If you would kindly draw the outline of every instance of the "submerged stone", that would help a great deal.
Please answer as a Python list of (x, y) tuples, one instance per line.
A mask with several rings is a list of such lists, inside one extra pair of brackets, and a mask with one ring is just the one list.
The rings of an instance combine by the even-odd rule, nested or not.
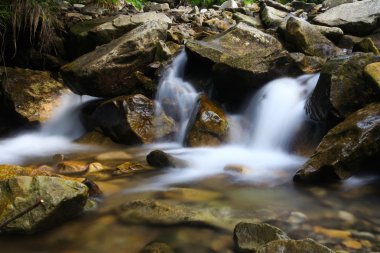
[(259, 253), (298, 253), (333, 253), (335, 252), (326, 247), (318, 243), (311, 239), (305, 239), (303, 240), (279, 240), (270, 242), (256, 252)]
[(154, 150), (147, 155), (146, 159), (148, 164), (154, 167), (159, 168), (182, 168), (187, 167), (186, 162), (183, 160), (177, 158), (163, 151), (159, 150)]
[(240, 223), (235, 226), (234, 232), (234, 238), (235, 246), (239, 252), (245, 252), (243, 253), (252, 252), (256, 252), (263, 246), (269, 242), (277, 240), (284, 240), (291, 239), (284, 232), (277, 228), (268, 224), (263, 223), (259, 224), (249, 223)]

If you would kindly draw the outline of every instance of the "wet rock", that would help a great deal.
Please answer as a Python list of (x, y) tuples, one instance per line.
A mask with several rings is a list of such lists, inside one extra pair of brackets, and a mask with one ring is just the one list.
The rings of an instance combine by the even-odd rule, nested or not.
[(84, 94), (101, 97), (112, 97), (127, 94), (133, 94), (142, 92), (151, 96), (156, 87), (152, 85), (144, 85), (145, 82), (141, 81), (140, 74), (144, 75), (149, 69), (149, 65), (154, 61), (156, 45), (160, 40), (165, 40), (168, 27), (167, 23), (151, 21), (137, 27), (121, 37), (105, 45), (99, 47), (95, 50), (62, 67), (61, 72), (63, 78), (65, 82), (75, 93)]
[(289, 13), (284, 11), (279, 10), (269, 6), (266, 6), (262, 9), (261, 14), (261, 18), (264, 24), (269, 27), (276, 27), (280, 26), (283, 21), (288, 17)]
[(376, 87), (380, 90), (380, 62), (375, 62), (377, 63), (368, 64), (364, 69), (364, 73), (368, 80)]
[(283, 4), (280, 3), (280, 2), (272, 0), (266, 0), (264, 1), (266, 5), (270, 6), (278, 10), (284, 11), (285, 12), (289, 12), (293, 11), (293, 10), (292, 6), (287, 5)]
[(111, 41), (120, 37), (138, 26), (151, 21), (162, 22), (170, 24), (173, 21), (163, 13), (149, 12), (144, 12), (130, 15), (119, 15), (97, 19), (90, 20), (79, 22), (70, 27), (68, 46), (70, 50), (70, 53), (74, 58), (94, 50), (98, 46), (111, 42)]
[[(0, 224), (5, 224), (0, 229), (1, 233), (32, 233), (49, 228), (69, 219), (71, 219), (82, 213), (88, 197), (88, 188), (83, 184), (66, 180), (61, 178), (40, 176), (33, 177), (23, 176), (19, 176), (9, 179), (0, 181)], [(25, 212), (22, 216), (18, 217), (17, 216)]]
[(202, 23), (205, 25), (209, 26), (212, 30), (217, 31), (225, 31), (232, 27), (234, 24), (235, 26), (235, 21), (230, 21), (222, 19), (216, 18), (212, 18), (214, 19), (210, 19)]
[(79, 161), (63, 161), (57, 165), (57, 172), (60, 174), (67, 175), (80, 174), (86, 172), (89, 168), (89, 166), (87, 162)]
[(98, 145), (104, 146), (109, 145), (116, 145), (116, 143), (112, 141), (109, 137), (107, 137), (100, 132), (100, 131), (95, 130), (88, 133), (87, 133), (75, 141), (77, 143), (83, 144)]
[(321, 33), (319, 29), (305, 21), (301, 19), (290, 17), (287, 22), (286, 29), (286, 40), (293, 45), (299, 50), (308, 55), (321, 57), (325, 58), (342, 54), (342, 50), (337, 47)]
[(365, 108), (359, 110), (348, 117), (341, 123), (331, 129), (323, 139), (317, 148), (316, 151), (294, 177), (294, 181), (299, 182), (322, 182), (346, 179), (359, 172), (368, 171), (372, 169), (377, 169), (380, 155), (380, 103), (367, 105)]
[(261, 247), (269, 242), (277, 240), (285, 240), (290, 239), (284, 232), (277, 228), (268, 224), (262, 223), (263, 224), (245, 223), (240, 223), (235, 226), (234, 232), (234, 238), (235, 246), (238, 252), (257, 252)]
[(144, 4), (144, 11), (149, 12), (149, 11), (156, 12), (154, 11), (162, 12), (170, 10), (170, 7), (168, 3), (158, 3), (152, 2), (148, 2)]
[(161, 168), (182, 168), (187, 167), (186, 162), (180, 159), (176, 158), (169, 154), (163, 151), (159, 150), (154, 150), (147, 155), (146, 159), (148, 164), (154, 167)]
[(96, 127), (100, 127), (105, 135), (109, 136), (113, 141), (126, 144), (149, 143), (169, 135), (174, 132), (174, 120), (168, 117), (162, 112), (157, 115), (155, 111), (155, 106), (153, 101), (142, 95), (138, 94), (139, 95), (125, 96), (120, 96), (102, 103), (92, 112), (91, 117)]
[(309, 74), (319, 72), (325, 63), (327, 59), (315, 56), (309, 56), (302, 53), (290, 53), (290, 57), (294, 60), (300, 70), (304, 73)]
[(337, 27), (330, 27), (317, 25), (313, 25), (313, 27), (317, 29), (320, 33), (330, 40), (334, 42), (338, 42), (343, 36), (344, 34), (343, 30)]
[(48, 120), (52, 115), (53, 110), (59, 105), (60, 98), (69, 91), (59, 82), (54, 79), (49, 72), (26, 69), (14, 68), (0, 68), (0, 113), (6, 116), (4, 120), (9, 121), (15, 121), (22, 124), (29, 123), (42, 123)]
[(321, 74), (316, 87), (311, 96), (307, 101), (306, 110), (310, 117), (315, 120), (333, 123), (339, 122), (352, 113), (368, 104), (379, 100), (380, 93), (379, 89), (369, 82), (366, 82), (363, 73), (364, 67), (371, 63), (380, 61), (380, 57), (370, 54), (358, 53), (350, 56), (340, 57), (328, 61), (321, 70)]
[(318, 243), (311, 239), (305, 239), (303, 240), (279, 240), (270, 242), (256, 252), (259, 253), (279, 253), (277, 252), (286, 253), (306, 253), (304, 252), (311, 253), (333, 253), (335, 252), (326, 247)]
[(227, 172), (232, 172), (242, 174), (248, 174), (250, 173), (250, 169), (244, 166), (240, 165), (226, 165), (223, 170)]
[(141, 253), (174, 253), (173, 249), (168, 245), (164, 243), (156, 242), (152, 242), (145, 246)]
[(314, 19), (315, 22), (329, 26), (342, 28), (345, 32), (350, 34), (357, 35), (364, 35), (368, 34), (377, 27), (380, 16), (380, 6), (377, 0), (365, 0), (356, 2), (344, 4), (334, 7), (321, 14), (317, 15)]
[(229, 131), (229, 124), (225, 112), (210, 101), (207, 97), (202, 95), (198, 99), (197, 103), (193, 111), (189, 121), (185, 136), (185, 145), (190, 147), (209, 146), (217, 146), (223, 143), (228, 139)]

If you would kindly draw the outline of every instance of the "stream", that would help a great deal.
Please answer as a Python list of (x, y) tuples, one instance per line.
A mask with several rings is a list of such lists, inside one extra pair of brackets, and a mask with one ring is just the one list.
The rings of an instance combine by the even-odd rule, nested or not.
[[(172, 246), (175, 252), (233, 252), (232, 228), (236, 221), (267, 222), (282, 229), (295, 239), (309, 237), (335, 250), (347, 250), (344, 252), (380, 252), (380, 198), (377, 178), (365, 176), (352, 178), (342, 183), (324, 187), (301, 187), (293, 184), (292, 177), (307, 159), (301, 152), (294, 152), (294, 143), (304, 124), (312, 124), (305, 115), (304, 104), (316, 85), (319, 75), (304, 75), (297, 78), (282, 78), (271, 81), (258, 91), (243, 111), (239, 114), (228, 116), (231, 122), (229, 142), (219, 147), (186, 148), (182, 146), (188, 122), (198, 94), (191, 84), (182, 79), (187, 55), (183, 51), (174, 61), (161, 80), (156, 97), (159, 110), (165, 110), (165, 101), (175, 101), (179, 130), (174, 139), (152, 144), (130, 147), (114, 144), (96, 146), (75, 141), (86, 132), (79, 122), (79, 109), (81, 104), (95, 98), (67, 94), (53, 117), (38, 129), (0, 140), (0, 164), (39, 165), (54, 165), (54, 154), (64, 154), (65, 159), (81, 161), (97, 161), (110, 168), (128, 161), (146, 164), (145, 157), (151, 150), (160, 149), (186, 162), (186, 167), (158, 171), (154, 170), (126, 176), (114, 177), (107, 172), (98, 174), (93, 179), (104, 192), (104, 198), (100, 201), (98, 209), (51, 230), (31, 236), (8, 236), (0, 238), (1, 252), (54, 252), (65, 253), (88, 252), (95, 253), (100, 252), (127, 253), (140, 252), (145, 245), (153, 241), (164, 242)], [(190, 226), (172, 226), (126, 225), (116, 219), (113, 210), (121, 204), (136, 199), (148, 199), (186, 203), (197, 208), (212, 208), (223, 214), (218, 227)], [(332, 230), (350, 231), (350, 236), (344, 237)]]

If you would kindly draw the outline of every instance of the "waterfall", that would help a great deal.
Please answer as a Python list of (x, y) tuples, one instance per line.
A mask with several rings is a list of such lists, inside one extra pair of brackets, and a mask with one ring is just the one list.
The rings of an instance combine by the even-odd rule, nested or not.
[(178, 125), (179, 130), (178, 131), (175, 138), (176, 142), (183, 143), (186, 127), (198, 94), (191, 84), (183, 80), (184, 71), (187, 60), (186, 52), (183, 50), (174, 60), (170, 66), (165, 72), (162, 78), (161, 78), (156, 96), (156, 100), (159, 107), (163, 109), (167, 114), (175, 119)]
[(88, 147), (71, 142), (85, 133), (85, 131), (79, 120), (79, 108), (83, 102), (93, 99), (92, 97), (86, 96), (81, 97), (72, 93), (70, 93), (63, 96), (60, 105), (53, 113), (53, 117), (37, 129), (6, 139), (0, 140), (0, 164), (17, 164), (22, 165), (30, 159), (52, 155), (59, 153), (74, 152), (88, 149)]
[(252, 100), (245, 113), (245, 118), (249, 125), (248, 132), (244, 134), (247, 136), (248, 144), (251, 148), (272, 149), (281, 149), (286, 150), (287, 146), (291, 140), (298, 128), (306, 118), (304, 107), (307, 98), (314, 89), (320, 75), (305, 75), (298, 78), (280, 78), (269, 83), (259, 90)]

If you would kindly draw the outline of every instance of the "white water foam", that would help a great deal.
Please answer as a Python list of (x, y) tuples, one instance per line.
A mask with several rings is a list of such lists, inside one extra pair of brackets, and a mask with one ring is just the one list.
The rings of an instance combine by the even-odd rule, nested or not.
[(160, 108), (164, 109), (167, 113), (169, 115), (176, 119), (178, 125), (179, 131), (177, 132), (175, 140), (180, 143), (183, 142), (187, 125), (198, 94), (191, 84), (183, 80), (184, 71), (187, 60), (187, 56), (185, 51), (182, 51), (174, 60), (168, 69), (164, 74), (160, 82), (156, 97), (156, 101)]
[(76, 144), (71, 141), (81, 136), (85, 131), (79, 120), (79, 105), (94, 98), (87, 96), (81, 97), (72, 93), (70, 93), (62, 97), (61, 105), (55, 110), (53, 117), (39, 128), (7, 139), (0, 140), (0, 164), (16, 164), (21, 165), (31, 159), (53, 155), (57, 153), (71, 153), (88, 150), (88, 146)]

